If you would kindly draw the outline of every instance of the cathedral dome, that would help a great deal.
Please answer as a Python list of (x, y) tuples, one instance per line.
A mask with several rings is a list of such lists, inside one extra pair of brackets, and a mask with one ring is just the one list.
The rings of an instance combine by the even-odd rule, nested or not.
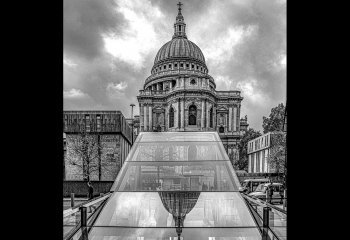
[(155, 58), (154, 65), (156, 65), (161, 62), (175, 58), (186, 58), (199, 61), (204, 64), (205, 64), (205, 59), (203, 54), (200, 48), (194, 43), (189, 40), (185, 37), (174, 37), (173, 39), (162, 46), (158, 52)]

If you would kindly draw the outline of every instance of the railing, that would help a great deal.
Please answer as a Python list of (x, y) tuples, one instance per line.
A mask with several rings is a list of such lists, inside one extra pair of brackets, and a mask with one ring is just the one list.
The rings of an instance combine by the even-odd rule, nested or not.
[(217, 96), (222, 97), (240, 97), (240, 91), (217, 91), (216, 94), (217, 92)]
[(73, 236), (78, 238), (82, 237), (82, 239), (87, 239), (87, 232), (88, 234), (87, 223), (88, 221), (92, 221), (96, 216), (95, 212), (99, 211), (109, 197), (110, 197), (111, 193), (107, 193), (98, 197), (76, 206), (63, 211), (63, 239), (66, 240), (72, 239)]
[(285, 210), (279, 208), (265, 202), (259, 199), (242, 194), (252, 213), (262, 234), (262, 239), (265, 240), (271, 239), (274, 240), (278, 240), (287, 239), (286, 235), (287, 213)]
[(200, 76), (204, 76), (208, 75), (198, 70), (171, 70), (169, 71), (163, 71), (155, 73), (148, 77), (145, 82), (147, 83), (152, 80), (160, 76), (169, 75), (187, 74), (195, 74)]
[(243, 135), (243, 132), (239, 132), (235, 131), (237, 132), (227, 132), (219, 133), (219, 135), (228, 136), (239, 136)]
[(170, 89), (166, 90), (139, 90), (139, 95), (142, 96), (163, 96), (175, 91), (180, 90), (194, 90), (198, 89), (201, 90), (205, 90), (209, 91), (213, 93), (218, 97), (240, 97), (240, 91), (216, 91), (208, 87), (206, 88), (201, 87), (196, 85), (197, 86), (185, 86), (187, 87), (180, 86), (176, 86)]

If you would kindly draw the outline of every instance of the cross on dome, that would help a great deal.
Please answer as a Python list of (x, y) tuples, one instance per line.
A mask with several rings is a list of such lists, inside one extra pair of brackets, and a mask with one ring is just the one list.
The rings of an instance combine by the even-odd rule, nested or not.
[(174, 33), (173, 38), (178, 37), (182, 37), (187, 38), (185, 31), (186, 24), (184, 23), (184, 19), (181, 13), (182, 8), (180, 7), (183, 5), (180, 1), (177, 5), (178, 5), (178, 14), (176, 18), (176, 23), (174, 25)]
[(179, 13), (181, 13), (181, 6), (183, 5), (180, 1), (177, 5), (179, 6), (178, 11), (179, 9)]

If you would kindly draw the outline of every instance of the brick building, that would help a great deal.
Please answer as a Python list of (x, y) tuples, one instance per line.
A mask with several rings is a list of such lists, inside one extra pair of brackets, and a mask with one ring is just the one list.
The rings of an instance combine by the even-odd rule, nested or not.
[(74, 147), (78, 139), (84, 134), (88, 135), (88, 139), (96, 144), (97, 148), (96, 159), (99, 169), (90, 174), (90, 180), (114, 180), (128, 154), (132, 144), (132, 130), (123, 115), (120, 111), (64, 111), (63, 115), (64, 149), (64, 180), (83, 180), (83, 175), (82, 166), (73, 166), (72, 162), (79, 162), (80, 158), (76, 153)]

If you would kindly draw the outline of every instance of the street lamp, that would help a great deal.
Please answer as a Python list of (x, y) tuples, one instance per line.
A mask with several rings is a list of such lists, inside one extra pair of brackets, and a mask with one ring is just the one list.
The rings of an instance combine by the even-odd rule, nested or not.
[(133, 146), (134, 138), (133, 140), (134, 136), (134, 126), (133, 111), (133, 107), (136, 105), (132, 103), (131, 105), (130, 103), (130, 105), (132, 109), (131, 108), (131, 113), (132, 125), (131, 123), (132, 127), (132, 144)]

